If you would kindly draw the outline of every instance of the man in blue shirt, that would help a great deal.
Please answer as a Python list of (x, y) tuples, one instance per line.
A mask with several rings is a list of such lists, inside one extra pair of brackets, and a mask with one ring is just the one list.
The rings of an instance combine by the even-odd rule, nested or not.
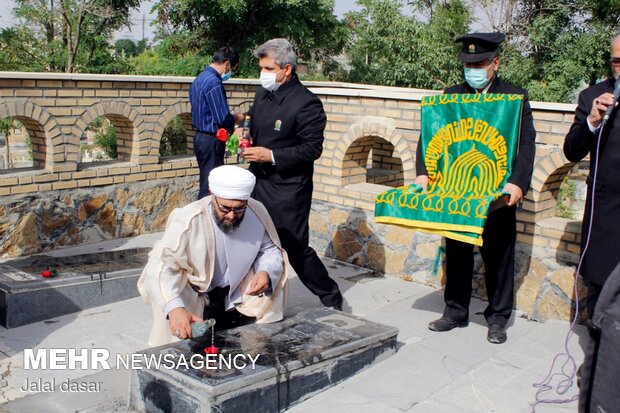
[(200, 170), (200, 187), (198, 197), (200, 199), (210, 194), (208, 182), (208, 175), (212, 169), (224, 164), (225, 143), (216, 139), (215, 135), (218, 129), (223, 128), (232, 133), (236, 123), (240, 124), (243, 120), (243, 115), (231, 113), (228, 106), (226, 95), (222, 82), (228, 80), (239, 63), (239, 57), (236, 51), (229, 47), (222, 47), (216, 51), (212, 59), (212, 63), (201, 72), (192, 83), (189, 92), (190, 101), (192, 108), (192, 125), (196, 131), (194, 142), (194, 150)]

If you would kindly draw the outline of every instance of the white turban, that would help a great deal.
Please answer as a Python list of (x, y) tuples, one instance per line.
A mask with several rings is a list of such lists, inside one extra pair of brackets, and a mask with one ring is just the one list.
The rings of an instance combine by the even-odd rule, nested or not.
[(208, 178), (210, 192), (216, 196), (226, 199), (235, 200), (247, 200), (250, 196), (254, 188), (256, 181), (255, 176), (247, 170), (233, 165), (224, 165), (212, 169)]

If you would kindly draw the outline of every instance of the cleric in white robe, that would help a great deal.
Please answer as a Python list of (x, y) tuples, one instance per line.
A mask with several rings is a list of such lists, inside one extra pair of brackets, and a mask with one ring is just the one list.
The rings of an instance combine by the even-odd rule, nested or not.
[(228, 328), (248, 322), (267, 323), (282, 320), (285, 306), (288, 262), (272, 221), (263, 205), (250, 197), (255, 183), (255, 176), (245, 169), (226, 164), (212, 170), (209, 176), (211, 195), (171, 212), (163, 238), (156, 242), (138, 282), (138, 288), (144, 300), (152, 305), (153, 323), (148, 345), (156, 346), (191, 337), (191, 323), (202, 321), (203, 317), (215, 318), (217, 328), (229, 323)]

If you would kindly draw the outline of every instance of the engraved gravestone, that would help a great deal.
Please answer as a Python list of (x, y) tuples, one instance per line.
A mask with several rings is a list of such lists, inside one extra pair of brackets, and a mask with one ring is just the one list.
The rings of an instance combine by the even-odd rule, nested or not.
[[(137, 354), (152, 361), (168, 357), (169, 364), (131, 370), (130, 407), (140, 412), (170, 411), (175, 412), (280, 412), (326, 389), (383, 359), (395, 353), (398, 330), (394, 327), (386, 326), (330, 309), (321, 308), (300, 313), (277, 323), (267, 324), (254, 324), (216, 333), (214, 345), (220, 350), (219, 355), (205, 355), (203, 349), (211, 344), (210, 331), (198, 340), (185, 340), (177, 343), (145, 350)], [(194, 363), (182, 363), (194, 357)]]

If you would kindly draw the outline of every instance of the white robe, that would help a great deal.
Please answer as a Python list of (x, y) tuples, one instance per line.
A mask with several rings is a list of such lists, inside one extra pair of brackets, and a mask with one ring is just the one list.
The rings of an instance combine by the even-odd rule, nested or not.
[[(155, 347), (179, 340), (171, 334), (168, 323), (163, 312), (165, 305), (173, 299), (180, 298), (188, 311), (201, 317), (208, 298), (204, 293), (208, 290), (214, 274), (215, 254), (215, 235), (211, 217), (211, 197), (206, 197), (181, 208), (176, 209), (170, 214), (163, 238), (156, 242), (138, 282), (138, 288), (146, 303), (151, 303), (153, 314), (153, 325), (148, 344)], [(244, 231), (245, 249), (228, 260), (230, 279), (230, 297), (237, 310), (246, 316), (256, 317), (259, 324), (282, 320), (287, 295), (286, 286), (288, 271), (288, 262), (285, 251), (281, 248), (278, 236), (272, 221), (263, 205), (256, 200), (248, 199), (248, 206), (262, 224), (282, 255), (282, 273), (270, 296), (251, 296), (245, 293), (250, 287), (251, 278), (254, 273), (257, 262), (263, 255), (262, 243), (264, 231)], [(248, 222), (254, 229), (256, 223)], [(270, 274), (270, 278), (274, 280), (274, 275)], [(245, 274), (239, 277), (240, 272)]]

